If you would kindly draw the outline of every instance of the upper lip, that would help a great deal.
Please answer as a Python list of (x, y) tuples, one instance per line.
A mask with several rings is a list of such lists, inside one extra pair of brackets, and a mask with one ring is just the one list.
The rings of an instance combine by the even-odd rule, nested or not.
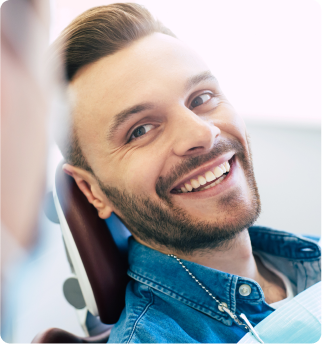
[(190, 182), (190, 178), (191, 179), (195, 177), (196, 180), (199, 175), (203, 175), (202, 176), (208, 171), (215, 168), (215, 167), (220, 165), (226, 161), (230, 160), (234, 155), (236, 153), (232, 152), (229, 152), (213, 160), (207, 162), (202, 165), (196, 169), (195, 169), (188, 174), (184, 176), (181, 180), (176, 182), (171, 188), (170, 190), (177, 188), (187, 182)]

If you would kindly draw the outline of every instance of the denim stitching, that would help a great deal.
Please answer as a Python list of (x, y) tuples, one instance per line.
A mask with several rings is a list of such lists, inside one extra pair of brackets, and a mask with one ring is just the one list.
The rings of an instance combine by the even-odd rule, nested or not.
[(149, 291), (150, 293), (151, 299), (150, 303), (148, 303), (143, 311), (136, 321), (134, 325), (131, 333), (127, 342), (127, 344), (130, 343), (131, 340), (134, 334), (134, 332), (136, 329), (136, 327), (138, 323), (147, 311), (150, 306), (152, 305), (154, 300), (153, 299), (153, 295), (150, 288), (149, 287)]

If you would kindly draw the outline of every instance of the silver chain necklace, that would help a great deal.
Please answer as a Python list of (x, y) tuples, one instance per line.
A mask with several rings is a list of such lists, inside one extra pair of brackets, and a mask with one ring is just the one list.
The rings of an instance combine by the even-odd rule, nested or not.
[(229, 309), (227, 304), (224, 302), (219, 301), (208, 289), (196, 278), (178, 257), (172, 254), (168, 254), (168, 256), (174, 258), (181, 266), (191, 277), (212, 299), (218, 303), (218, 307), (219, 311), (224, 312), (225, 312), (233, 319), (235, 323), (241, 326), (242, 326), (254, 336), (260, 343), (264, 344), (264, 343), (259, 336), (247, 318), (245, 314), (241, 314), (238, 316), (244, 320), (244, 322), (241, 321), (236, 314), (235, 314)]

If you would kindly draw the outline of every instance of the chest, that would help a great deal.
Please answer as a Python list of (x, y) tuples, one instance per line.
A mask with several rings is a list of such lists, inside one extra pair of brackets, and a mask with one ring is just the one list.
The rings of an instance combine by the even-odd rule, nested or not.
[(281, 285), (277, 285), (272, 283), (267, 283), (267, 285), (265, 284), (262, 288), (263, 291), (265, 296), (265, 301), (269, 304), (285, 299), (287, 296), (285, 288)]

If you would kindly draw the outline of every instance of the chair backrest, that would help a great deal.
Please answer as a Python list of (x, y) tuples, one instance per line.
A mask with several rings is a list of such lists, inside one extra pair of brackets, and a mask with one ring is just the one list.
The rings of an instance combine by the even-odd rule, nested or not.
[(55, 328), (51, 328), (40, 333), (32, 340), (32, 343), (89, 343), (107, 343), (111, 330), (112, 326), (110, 324), (110, 328), (104, 332), (98, 335), (89, 337), (80, 337), (63, 330)]
[(77, 276), (84, 299), (89, 310), (94, 316), (98, 315), (103, 323), (108, 324), (112, 324), (116, 323), (125, 304), (125, 291), (126, 285), (129, 279), (127, 275), (127, 258), (124, 254), (124, 247), (118, 247), (105, 221), (99, 218), (96, 210), (87, 200), (83, 193), (80, 191), (73, 178), (64, 173), (62, 169), (63, 161), (57, 167), (53, 192), (55, 205), (59, 219), (66, 247), (73, 267)]

